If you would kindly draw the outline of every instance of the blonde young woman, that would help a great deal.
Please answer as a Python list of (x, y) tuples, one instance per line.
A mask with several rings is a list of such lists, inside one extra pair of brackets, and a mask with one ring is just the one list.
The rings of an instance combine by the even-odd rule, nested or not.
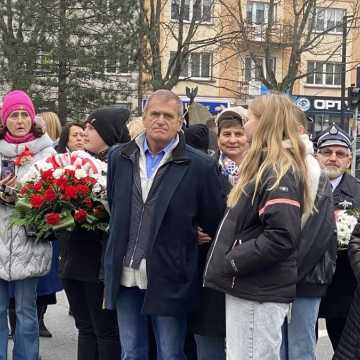
[(312, 205), (306, 180), (305, 147), (300, 137), (292, 103), (286, 96), (273, 94), (255, 99), (249, 107), (248, 121), (245, 125), (245, 131), (251, 145), (241, 165), (239, 180), (230, 193), (228, 200), (228, 208), (209, 253), (205, 273), (205, 286), (220, 290), (226, 293), (226, 338), (227, 346), (226, 355), (228, 360), (250, 359), (255, 360), (279, 360), (282, 337), (281, 329), (289, 309), (289, 305), (296, 296), (297, 266), (296, 261), (296, 243), (301, 231), (301, 218), (304, 212), (311, 212)]

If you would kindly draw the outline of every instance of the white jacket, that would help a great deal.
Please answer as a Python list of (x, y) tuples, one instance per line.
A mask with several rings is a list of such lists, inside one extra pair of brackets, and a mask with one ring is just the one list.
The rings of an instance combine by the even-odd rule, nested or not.
[[(36, 244), (31, 241), (27, 241), (23, 227), (15, 226), (10, 226), (9, 220), (13, 207), (0, 204), (0, 279), (8, 281), (25, 279), (26, 278), (42, 276), (46, 274), (50, 271), (52, 255), (52, 247), (50, 243), (40, 243)], [(10, 144), (3, 140), (0, 140), (0, 162), (3, 158), (14, 160), (23, 151), (26, 145), (30, 149), (33, 154), (32, 159), (17, 169), (17, 178), (21, 179), (26, 173), (30, 171), (34, 163), (55, 153), (55, 151), (52, 146), (53, 142), (46, 134), (38, 138), (24, 144)]]

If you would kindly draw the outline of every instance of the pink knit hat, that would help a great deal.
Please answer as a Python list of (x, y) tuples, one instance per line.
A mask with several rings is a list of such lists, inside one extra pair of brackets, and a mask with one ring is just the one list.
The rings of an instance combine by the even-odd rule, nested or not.
[(35, 119), (35, 109), (32, 101), (28, 95), (23, 91), (19, 90), (11, 91), (4, 96), (3, 101), (1, 112), (1, 120), (4, 126), (6, 126), (7, 120), (11, 113), (17, 110), (26, 110), (29, 115), (33, 124)]

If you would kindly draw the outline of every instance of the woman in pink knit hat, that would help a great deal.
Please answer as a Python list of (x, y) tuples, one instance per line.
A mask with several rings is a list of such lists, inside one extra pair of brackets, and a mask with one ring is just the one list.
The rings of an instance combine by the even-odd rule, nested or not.
[(8, 333), (7, 312), (9, 301), (9, 290), (11, 286), (14, 290), (16, 317), (16, 329), (14, 341), (13, 360), (38, 360), (39, 350), (38, 323), (36, 301), (36, 290), (39, 277), (48, 273), (51, 265), (52, 251), (51, 244), (47, 242), (37, 243), (28, 240), (29, 234), (24, 227), (10, 225), (10, 217), (16, 194), (13, 189), (18, 181), (31, 170), (34, 163), (55, 153), (52, 141), (35, 122), (35, 108), (29, 96), (24, 91), (14, 90), (4, 96), (1, 112), (0, 147), (0, 274), (0, 359), (7, 359), (7, 349)]

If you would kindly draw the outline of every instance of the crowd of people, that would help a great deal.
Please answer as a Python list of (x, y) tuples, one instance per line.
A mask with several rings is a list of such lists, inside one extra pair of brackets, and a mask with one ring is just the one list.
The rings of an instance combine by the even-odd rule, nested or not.
[[(334, 124), (319, 135), (314, 143), (308, 138), (308, 118), (286, 95), (272, 94), (255, 98), (247, 109), (240, 107), (225, 109), (216, 116), (214, 129), (204, 125), (184, 124), (182, 101), (170, 90), (157, 90), (148, 99), (142, 118), (131, 119), (129, 110), (116, 107), (105, 107), (95, 110), (83, 122), (71, 122), (62, 127), (55, 113), (36, 113), (32, 100), (24, 91), (14, 90), (4, 96), (1, 109), (0, 160), (2, 167), (12, 161), (26, 148), (32, 152), (31, 161), (16, 166), (16, 173), (1, 173), (0, 188), (0, 360), (7, 360), (9, 332), (14, 341), (13, 360), (39, 360), (39, 336), (52, 337), (46, 326), (46, 306), (56, 303), (56, 292), (65, 290), (78, 333), (77, 360), (84, 360), (311, 360), (315, 359), (318, 317), (325, 318), (327, 330), (335, 353), (334, 359), (359, 359), (360, 345), (360, 291), (356, 284), (360, 273), (360, 225), (355, 226), (347, 247), (338, 247), (337, 219), (349, 209), (360, 209), (360, 182), (349, 174), (351, 162), (351, 140), (348, 134)], [(12, 225), (10, 217), (16, 198), (16, 187), (22, 177), (33, 169), (36, 162), (56, 153), (69, 153), (83, 149), (107, 164), (107, 198), (110, 215), (108, 231), (90, 230), (77, 226), (70, 232), (53, 233), (45, 242), (28, 241), (27, 227)]]

